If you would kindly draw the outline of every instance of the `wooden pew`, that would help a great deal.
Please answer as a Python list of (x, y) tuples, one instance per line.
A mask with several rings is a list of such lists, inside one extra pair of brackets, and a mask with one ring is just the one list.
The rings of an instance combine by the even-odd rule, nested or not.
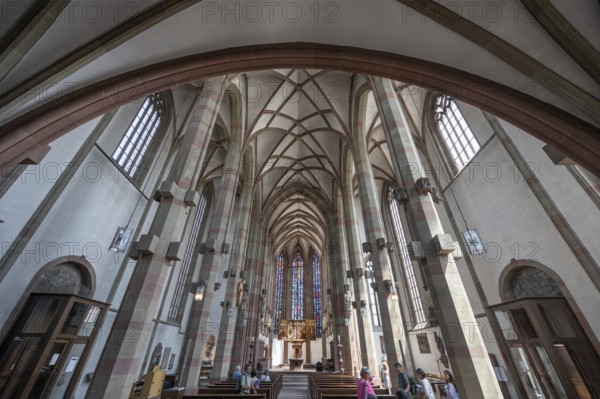
[(160, 398), (163, 399), (180, 399), (184, 392), (185, 392), (185, 388), (181, 387), (177, 387), (179, 388), (173, 388), (162, 390)]
[(356, 389), (357, 379), (351, 375), (341, 374), (321, 374), (317, 375), (309, 375), (309, 395), (314, 399), (319, 399), (319, 388), (323, 388), (350, 389)]
[[(355, 392), (353, 395), (347, 394), (330, 394), (322, 395), (321, 399), (357, 399), (357, 396)], [(377, 398), (380, 399), (396, 399), (398, 398), (394, 395), (379, 395), (378, 393)]]
[[(350, 395), (356, 397), (357, 393), (357, 387), (350, 388), (352, 387), (347, 387), (345, 388), (327, 388), (325, 389), (319, 388), (317, 395), (314, 399), (321, 399), (329, 395)], [(378, 398), (380, 398), (387, 395), (387, 390), (383, 388), (378, 388), (374, 390)]]
[(246, 399), (250, 398), (257, 399), (265, 399), (265, 394), (253, 394), (245, 395), (237, 393), (238, 394), (217, 394), (211, 393), (209, 394), (198, 394), (184, 395), (180, 398), (185, 399), (232, 399), (237, 398), (241, 399), (246, 398)]

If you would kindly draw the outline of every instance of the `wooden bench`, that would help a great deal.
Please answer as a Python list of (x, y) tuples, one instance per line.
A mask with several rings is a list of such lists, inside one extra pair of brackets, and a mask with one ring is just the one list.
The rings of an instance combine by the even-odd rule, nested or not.
[[(357, 397), (356, 393), (352, 395), (350, 394), (330, 394), (322, 395), (321, 399), (357, 399)], [(377, 398), (380, 399), (397, 399), (396, 395), (379, 395), (378, 393)]]
[[(357, 387), (335, 388), (319, 388), (317, 394), (316, 399), (322, 399), (324, 396), (337, 394), (342, 395), (352, 395), (356, 396), (357, 392)], [(384, 388), (378, 388), (374, 390), (379, 399), (382, 395), (387, 395), (387, 390)]]
[(325, 388), (346, 389), (344, 388), (356, 389), (357, 379), (349, 375), (345, 375), (340, 374), (336, 375), (329, 375), (309, 376), (309, 395), (314, 399), (319, 397), (319, 388)]
[(161, 394), (160, 398), (163, 399), (180, 399), (184, 392), (185, 392), (185, 388), (181, 387), (177, 388), (173, 388), (167, 389), (162, 391)]
[(238, 394), (217, 394), (211, 393), (209, 394), (199, 394), (183, 395), (180, 399), (224, 399), (243, 398), (266, 399), (264, 394), (251, 394), (247, 395), (236, 393)]

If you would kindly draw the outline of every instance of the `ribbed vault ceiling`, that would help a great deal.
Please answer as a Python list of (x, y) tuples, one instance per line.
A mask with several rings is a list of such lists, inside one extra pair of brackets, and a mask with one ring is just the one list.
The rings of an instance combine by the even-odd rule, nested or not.
[[(293, 2), (296, 14), (284, 13), (283, 2), (270, 13), (263, 3), (257, 2), (261, 14), (251, 13), (246, 3), (234, 1), (169, 0), (93, 1), (2, 1), (2, 23), (0, 27), (0, 128), (19, 115), (76, 89), (116, 77), (120, 74), (182, 57), (235, 47), (300, 42), (338, 45), (387, 52), (423, 61), (423, 69), (431, 62), (490, 80), (546, 102), (597, 127), (600, 123), (600, 52), (600, 5), (595, 1), (542, 0), (459, 2), (447, 0), (349, 1), (339, 2), (304, 0)], [(245, 128), (245, 149), (252, 149), (257, 192), (263, 214), (263, 223), (280, 247), (300, 245), (321, 250), (328, 236), (333, 206), (343, 174), (341, 168), (345, 147), (351, 138), (350, 108), (353, 76), (348, 73), (306, 69), (283, 69), (239, 74), (239, 85), (244, 87), (249, 104)], [(369, 99), (364, 124), (371, 161), (378, 184), (392, 179), (389, 155), (373, 98)], [(224, 113), (221, 130), (214, 134), (205, 159), (204, 178), (218, 178), (228, 146), (228, 118)], [(421, 122), (414, 121), (412, 128), (418, 144)], [(408, 105), (420, 116), (423, 100)]]
[(321, 253), (326, 242), (336, 193), (341, 182), (341, 154), (349, 141), (349, 106), (352, 74), (317, 70), (287, 69), (247, 74), (246, 89), (248, 93), (248, 124), (246, 144), (255, 150), (256, 170), (256, 190), (260, 191), (265, 226), (277, 249), (284, 248), (291, 254), (297, 246), (302, 247), (306, 255), (311, 247)]

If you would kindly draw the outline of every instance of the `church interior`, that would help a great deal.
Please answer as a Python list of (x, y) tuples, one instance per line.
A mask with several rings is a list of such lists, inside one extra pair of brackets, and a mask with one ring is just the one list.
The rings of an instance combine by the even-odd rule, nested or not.
[[(424, 0), (259, 2), (182, 0), (0, 1), (0, 237), (0, 398), (144, 398), (220, 397), (198, 391), (229, 378), (238, 365), (277, 375), (340, 375), (356, 379), (365, 366), (380, 383), (384, 361), (391, 368), (391, 394), (399, 387), (393, 364), (399, 361), (410, 377), (423, 368), (441, 397), (444, 370), (451, 370), (462, 399), (507, 399), (600, 398), (600, 246), (596, 240), (600, 222), (600, 1), (520, 0), (465, 2)], [(258, 398), (277, 399), (280, 387)], [(158, 375), (161, 387), (148, 388)], [(317, 397), (309, 385), (306, 397)]]

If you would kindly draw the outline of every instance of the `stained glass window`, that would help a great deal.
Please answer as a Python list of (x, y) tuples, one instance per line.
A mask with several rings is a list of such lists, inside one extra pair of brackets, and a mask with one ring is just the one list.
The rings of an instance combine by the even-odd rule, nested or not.
[(321, 292), (320, 281), (321, 277), (320, 262), (320, 258), (317, 253), (313, 253), (312, 265), (313, 271), (313, 279), (314, 301), (314, 315), (316, 327), (316, 336), (321, 338), (322, 334), (322, 319), (321, 296)]
[(274, 334), (278, 334), (279, 326), (279, 321), (281, 320), (283, 311), (283, 291), (284, 269), (284, 256), (283, 252), (277, 257), (277, 265), (275, 283), (276, 283), (275, 292), (274, 322), (274, 328), (273, 330)]
[(304, 320), (304, 315), (303, 309), (304, 289), (303, 285), (304, 281), (304, 263), (301, 255), (298, 251), (293, 259), (292, 268), (292, 320)]
[(406, 283), (412, 304), (413, 311), (416, 323), (414, 329), (419, 329), (423, 328), (427, 325), (413, 266), (408, 251), (406, 240), (401, 221), (397, 202), (394, 197), (392, 188), (390, 188), (388, 200), (393, 223), (403, 267)]

